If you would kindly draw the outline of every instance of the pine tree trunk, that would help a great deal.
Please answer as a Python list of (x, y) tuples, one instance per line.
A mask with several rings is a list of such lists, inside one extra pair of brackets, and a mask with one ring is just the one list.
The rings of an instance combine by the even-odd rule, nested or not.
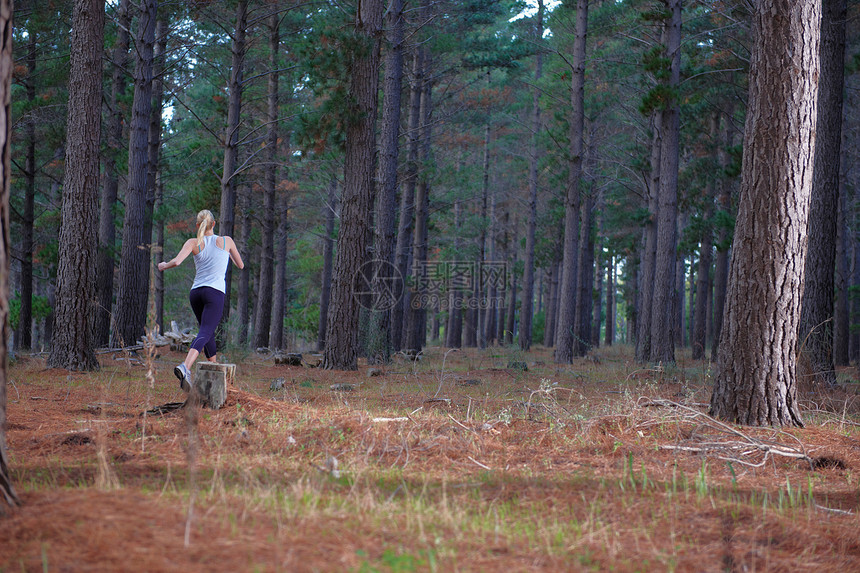
[[(164, 272), (159, 273), (155, 273), (155, 320), (159, 333), (165, 332), (164, 325)], [(155, 220), (156, 263), (163, 261), (164, 249), (165, 228), (163, 216), (158, 216)], [(155, 207), (156, 213), (160, 213), (163, 208), (164, 187), (160, 175), (157, 182)]]
[[(662, 113), (662, 145), (660, 169), (659, 210), (657, 229), (657, 246), (654, 273), (653, 302), (651, 312), (651, 362), (674, 363), (674, 344), (675, 322), (673, 318), (673, 296), (675, 292), (675, 268), (677, 256), (677, 212), (680, 114), (676, 95), (672, 95)], [(667, 86), (672, 94), (676, 93), (680, 84), (681, 12), (681, 0), (665, 0), (671, 19), (667, 24), (667, 56), (671, 62)]]
[[(395, 265), (401, 276), (405, 278), (410, 274), (409, 262), (412, 250), (412, 235), (415, 204), (415, 189), (417, 184), (421, 112), (421, 96), (423, 89), (423, 47), (418, 47), (413, 54), (412, 71), (412, 81), (410, 89), (409, 118), (407, 134), (408, 140), (408, 151), (399, 214), (399, 219), (395, 260)], [(402, 303), (395, 305), (392, 315), (392, 350), (399, 350), (404, 347), (410, 297), (410, 292), (404, 291)]]
[[(224, 156), (221, 180), (220, 217), (218, 233), (225, 236), (232, 236), (234, 232), (236, 193), (235, 173), (238, 156), (238, 136), (242, 107), (242, 97), (244, 77), (244, 64), (246, 48), (247, 14), (248, 0), (239, 0), (236, 9), (236, 19), (231, 44), (231, 74), (228, 89), (228, 110), (224, 141)], [(225, 325), (229, 317), (231, 306), (232, 265), (228, 265), (226, 276), (226, 291), (220, 336), (224, 337)]]
[(261, 263), (257, 310), (255, 314), (254, 347), (269, 347), (272, 316), (272, 295), (274, 264), (274, 216), (277, 190), (276, 190), (279, 132), (278, 128), (279, 116), (279, 61), (278, 54), (280, 47), (280, 15), (276, 13), (271, 16), (269, 23), (269, 72), (267, 88), (267, 119), (268, 125), (266, 149), (267, 164), (264, 169), (265, 173), (264, 202), (263, 208), (260, 265)]
[(582, 165), (584, 146), (584, 100), (585, 66), (588, 8), (588, 0), (577, 0), (574, 52), (572, 57), (571, 108), (569, 136), (570, 153), (568, 178), (565, 202), (565, 215), (562, 274), (559, 296), (559, 312), (556, 333), (556, 348), (554, 357), (555, 363), (571, 363), (574, 355), (574, 336), (576, 329), (575, 322), (580, 223), (579, 219)]
[[(604, 273), (602, 255), (602, 247), (596, 251), (595, 270), (594, 295), (596, 297), (593, 302), (590, 345), (594, 348), (600, 347), (600, 337), (602, 322), (603, 291), (604, 277)], [(601, 231), (603, 230), (601, 223)]]
[(615, 295), (616, 289), (615, 266), (614, 257), (610, 256), (608, 263), (606, 289), (606, 323), (604, 343), (607, 346), (612, 346), (615, 338)]
[(651, 349), (651, 318), (653, 299), (656, 258), (659, 205), (660, 172), (662, 148), (662, 111), (658, 109), (651, 114), (651, 124), (652, 134), (650, 154), (650, 172), (646, 187), (649, 217), (643, 230), (642, 253), (640, 258), (638, 288), (635, 292), (638, 293), (636, 319), (636, 346), (635, 355), (638, 362), (646, 362), (650, 359)]
[(106, 345), (110, 342), (112, 300), (113, 301), (116, 238), (115, 209), (117, 204), (119, 175), (116, 164), (122, 149), (124, 117), (121, 105), (126, 89), (127, 78), (125, 69), (128, 58), (130, 20), (129, 11), (130, 0), (120, 0), (117, 18), (117, 35), (111, 59), (112, 74), (107, 133), (107, 152), (103, 155), (104, 165), (103, 182), (100, 201), (99, 226), (99, 249), (97, 265), (97, 294), (98, 306), (95, 313), (94, 334), (97, 346)]
[[(238, 324), (238, 342), (241, 347), (247, 345), (249, 332), (251, 299), (251, 264), (246, 264), (244, 269), (238, 270), (239, 280), (237, 298)], [(250, 263), (251, 241), (251, 204), (250, 189), (245, 188), (244, 192), (240, 191), (238, 201), (240, 206), (239, 210), (241, 214), (239, 236), (237, 241), (240, 251), (246, 253)], [(271, 298), (257, 289), (258, 298)]]
[(723, 420), (748, 425), (803, 425), (797, 401), (796, 355), (806, 248), (806, 237), (814, 159), (821, 0), (759, 0), (753, 15), (753, 46), (749, 79), (750, 91), (744, 141), (745, 145), (739, 210), (736, 224), (726, 309), (710, 413)]
[(337, 189), (338, 185), (337, 178), (333, 176), (330, 181), (328, 189), (328, 198), (325, 208), (324, 218), (326, 222), (323, 249), (323, 272), (321, 282), (320, 315), (317, 348), (320, 353), (325, 350), (325, 337), (327, 326), (327, 319), (330, 300), (333, 269), (333, 257), (335, 238), (334, 230), (337, 205)]
[[(11, 132), (12, 119), (10, 112), (12, 68), (14, 63), (12, 55), (12, 20), (13, 16), (11, 0), (0, 0), (0, 83), (0, 135), (0, 151), (2, 174), (0, 178), (0, 326), (0, 406), (0, 500), (10, 506), (20, 505), (20, 501), (11, 482), (6, 439), (7, 419), (6, 415), (7, 395), (6, 391), (8, 375), (7, 367), (8, 363), (7, 351), (8, 345), (9, 303), (9, 276), (11, 267), (10, 220), (10, 203), (9, 199), (11, 175), (10, 170)], [(4, 506), (0, 503), (0, 515), (5, 514)], [(92, 73), (92, 78), (100, 80), (100, 74)], [(96, 106), (101, 102), (97, 99)], [(98, 169), (96, 162), (96, 174)]]
[(558, 305), (558, 293), (560, 266), (559, 262), (556, 261), (551, 264), (549, 283), (549, 293), (546, 308), (546, 315), (543, 345), (548, 348), (554, 345), (555, 336), (556, 320)]
[[(92, 327), (97, 247), (98, 195), (102, 82), (101, 65), (104, 29), (104, 0), (77, 0), (74, 6), (71, 44), (65, 172), (63, 181), (62, 218), (58, 241), (59, 248), (55, 321), (51, 351), (47, 363), (49, 367), (89, 371), (98, 369)], [(4, 356), (6, 336), (4, 327), (2, 337)], [(5, 155), (4, 168), (8, 170), (8, 155)], [(4, 217), (3, 224), (8, 226), (8, 218)], [(7, 298), (0, 293), (4, 305)], [(2, 269), (10, 268), (6, 261)], [(8, 96), (3, 100), (8, 107)]]
[[(516, 272), (511, 272), (511, 278), (510, 301), (508, 309), (507, 322), (505, 332), (505, 344), (509, 345), (513, 344), (516, 328), (517, 289), (518, 289)], [(519, 220), (517, 216), (514, 221), (511, 244), (513, 248), (512, 269), (516, 268), (518, 260), (518, 240)]]
[(117, 299), (116, 324), (113, 346), (132, 345), (145, 333), (148, 276), (150, 266), (148, 241), (145, 235), (148, 191), (149, 133), (152, 105), (152, 89), (157, 0), (143, 0), (139, 17), (136, 42), (136, 60), (134, 76), (134, 95), (130, 128), (128, 164), (128, 183), (126, 191), (121, 254), (120, 277)]
[(802, 298), (799, 336), (802, 342), (803, 364), (809, 364), (811, 371), (803, 374), (813, 376), (816, 383), (826, 386), (836, 385), (836, 378), (833, 354), (833, 329), (837, 224), (839, 205), (839, 186), (844, 75), (845, 32), (847, 8), (846, 0), (822, 0), (819, 91), (818, 100), (813, 187), (809, 214), (807, 254)]
[[(712, 345), (711, 360), (715, 362), (720, 341), (728, 280), (729, 261), (731, 253), (729, 231), (724, 224), (718, 234), (717, 250), (714, 275), (713, 315)], [(724, 116), (724, 126), (722, 144), (718, 152), (720, 167), (724, 172), (730, 163), (729, 149), (734, 143), (734, 132), (731, 122), (734, 110), (732, 105)], [(720, 182), (720, 191), (717, 202), (717, 207), (724, 216), (732, 217), (732, 200), (731, 195), (732, 185), (728, 179), (724, 178)]]
[[(530, 142), (528, 186), (528, 217), (523, 288), (523, 300), (521, 313), (519, 345), (521, 350), (528, 351), (532, 343), (532, 330), (535, 264), (535, 242), (537, 223), (538, 156), (538, 140), (541, 122), (539, 100), (540, 91), (537, 86), (542, 76), (542, 52), (538, 51), (536, 55), (536, 63), (534, 79), (535, 85), (532, 96), (531, 138)], [(537, 20), (535, 34), (535, 41), (538, 45), (543, 36), (543, 21), (544, 5), (543, 0), (538, 0)]]
[(284, 321), (286, 301), (287, 280), (286, 275), (289, 229), (288, 215), (289, 211), (289, 195), (285, 191), (280, 198), (276, 198), (277, 208), (277, 223), (275, 233), (275, 271), (271, 326), (271, 336), (270, 347), (275, 350), (284, 350), (286, 346), (284, 338)]
[(373, 345), (368, 355), (385, 363), (389, 363), (392, 350), (392, 319), (393, 309), (401, 300), (395, 296), (391, 301), (382, 298), (397, 288), (398, 278), (393, 269), (395, 246), (395, 222), (397, 206), (398, 168), (403, 60), (404, 21), (402, 0), (390, 0), (386, 18), (387, 46), (383, 92), (383, 108), (380, 144), (379, 187), (375, 209), (375, 257), (377, 265), (373, 283), (374, 297), (377, 301), (386, 300), (371, 316), (371, 333)]
[(359, 308), (354, 296), (354, 279), (365, 256), (369, 232), (367, 228), (373, 195), (375, 140), (375, 123), (378, 94), (379, 35), (382, 27), (383, 4), (381, 0), (368, 0), (358, 6), (354, 29), (356, 39), (365, 43), (365, 49), (350, 55), (350, 82), (349, 91), (353, 120), (348, 122), (346, 128), (346, 150), (344, 164), (344, 186), (342, 198), (341, 223), (332, 283), (332, 297), (328, 315), (324, 367), (328, 369), (357, 370)]
[[(837, 226), (836, 285), (836, 292), (834, 330), (834, 361), (836, 366), (849, 366), (849, 361), (849, 292), (848, 288), (849, 284), (848, 245), (849, 230), (846, 225), (847, 217), (847, 192), (844, 176), (840, 178), (839, 207)], [(845, 146), (843, 141), (842, 150), (843, 159), (845, 155)], [(844, 160), (841, 164), (844, 172)]]
[(582, 205), (582, 213), (580, 225), (580, 253), (578, 259), (577, 283), (575, 323), (575, 337), (573, 345), (574, 356), (582, 357), (588, 353), (591, 334), (592, 294), (594, 266), (594, 246), (592, 230), (594, 222), (594, 197), (589, 193)]
[[(14, 339), (15, 348), (28, 350), (32, 345), (33, 264), (35, 205), (36, 147), (36, 120), (31, 112), (25, 126), (26, 155), (24, 173), (26, 181), (25, 186), (24, 208), (21, 214), (21, 247), (20, 304), (18, 327)], [(30, 32), (26, 59), (27, 69), (27, 78), (24, 83), (28, 108), (33, 109), (36, 101), (36, 40), (34, 32)]]
[(481, 225), (481, 231), (479, 239), (479, 251), (475, 297), (476, 301), (476, 344), (478, 348), (486, 348), (486, 340), (485, 313), (483, 308), (487, 295), (484, 289), (485, 285), (483, 279), (482, 272), (483, 266), (486, 261), (486, 242), (488, 222), (487, 217), (487, 207), (489, 192), (490, 152), (491, 129), (489, 116), (484, 127), (482, 184), (481, 196), (482, 200), (480, 217)]
[[(409, 310), (407, 340), (406, 349), (418, 352), (422, 349), (426, 335), (427, 309), (433, 308), (430, 302), (433, 293), (428, 293), (421, 283), (425, 280), (427, 271), (428, 249), (429, 189), (429, 177), (427, 166), (430, 156), (431, 137), (432, 133), (430, 119), (432, 108), (432, 85), (430, 81), (424, 81), (420, 100), (421, 126), (421, 137), (419, 149), (419, 162), (425, 167), (421, 169), (415, 197), (415, 228), (412, 248), (413, 274), (417, 288), (413, 290), (413, 298)], [(423, 78), (430, 78), (431, 56), (426, 48), (423, 59)]]

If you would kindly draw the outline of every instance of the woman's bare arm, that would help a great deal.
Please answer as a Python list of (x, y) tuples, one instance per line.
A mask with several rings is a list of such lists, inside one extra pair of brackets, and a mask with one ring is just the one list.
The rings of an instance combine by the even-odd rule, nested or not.
[(158, 265), (158, 270), (163, 271), (167, 269), (179, 266), (192, 252), (197, 243), (196, 237), (191, 239), (188, 239), (179, 252), (174, 258), (166, 262), (160, 262)]

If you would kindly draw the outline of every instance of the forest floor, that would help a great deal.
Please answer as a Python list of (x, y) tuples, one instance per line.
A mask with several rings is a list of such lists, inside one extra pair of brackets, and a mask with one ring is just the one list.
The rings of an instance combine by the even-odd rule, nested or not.
[[(14, 483), (23, 505), (0, 517), (0, 571), (625, 571), (860, 571), (860, 403), (856, 370), (840, 371), (841, 390), (826, 393), (802, 391), (806, 428), (781, 429), (726, 426), (706, 416), (713, 365), (683, 357), (671, 368), (639, 368), (626, 347), (602, 348), (568, 366), (555, 366), (549, 349), (523, 353), (511, 348), (451, 351), (430, 347), (419, 363), (399, 359), (371, 378), (366, 365), (351, 373), (275, 365), (270, 356), (229, 354), (239, 369), (224, 408), (188, 416), (188, 409), (161, 415), (142, 415), (153, 406), (185, 399), (171, 371), (181, 354), (163, 351), (151, 363), (104, 353), (99, 373), (77, 373), (48, 369), (40, 357), (21, 357), (11, 369), (8, 391), (8, 445)], [(353, 391), (332, 391), (332, 384), (354, 384)], [(284, 378), (284, 389), (269, 390), (275, 378)]]

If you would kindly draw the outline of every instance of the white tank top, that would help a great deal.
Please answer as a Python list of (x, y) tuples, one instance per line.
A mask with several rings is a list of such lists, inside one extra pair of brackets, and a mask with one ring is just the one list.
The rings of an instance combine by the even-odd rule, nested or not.
[[(191, 288), (210, 287), (226, 294), (226, 273), (229, 262), (229, 252), (222, 248), (217, 247), (215, 235), (204, 236), (204, 243), (198, 254), (194, 256), (196, 271), (195, 278)], [(223, 243), (226, 248), (226, 239)]]

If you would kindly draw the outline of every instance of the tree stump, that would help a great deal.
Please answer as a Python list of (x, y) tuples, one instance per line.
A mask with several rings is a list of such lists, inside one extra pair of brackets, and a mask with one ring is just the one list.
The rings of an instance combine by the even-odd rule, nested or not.
[(233, 385), (235, 374), (235, 365), (204, 362), (198, 362), (194, 378), (194, 386), (204, 404), (212, 409), (220, 409), (226, 401), (227, 385)]

